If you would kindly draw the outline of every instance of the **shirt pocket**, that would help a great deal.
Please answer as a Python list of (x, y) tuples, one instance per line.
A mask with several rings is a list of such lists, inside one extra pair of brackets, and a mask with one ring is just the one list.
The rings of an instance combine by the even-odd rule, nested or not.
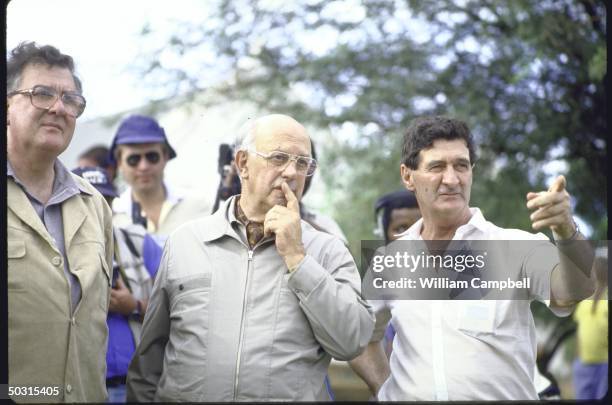
[(26, 253), (25, 242), (18, 240), (8, 240), (7, 247), (7, 255), (9, 259), (15, 259), (24, 257)]
[(23, 260), (26, 255), (26, 246), (24, 241), (18, 240), (7, 240), (7, 252), (8, 264), (10, 271), (8, 271), (7, 287), (9, 291), (14, 292), (25, 291), (26, 288), (23, 271), (24, 270), (23, 265), (24, 265)]
[(477, 338), (485, 338), (494, 335), (496, 330), (496, 313), (497, 305), (496, 301), (490, 300), (465, 300), (467, 301), (457, 302), (458, 306), (458, 316), (457, 329), (467, 335)]

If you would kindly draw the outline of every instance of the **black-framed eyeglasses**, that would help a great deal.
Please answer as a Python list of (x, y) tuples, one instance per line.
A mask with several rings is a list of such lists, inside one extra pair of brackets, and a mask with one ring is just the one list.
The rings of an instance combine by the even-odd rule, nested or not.
[(37, 85), (29, 89), (24, 89), (12, 91), (7, 94), (7, 98), (17, 94), (27, 94), (29, 97), (32, 105), (37, 108), (48, 110), (55, 104), (60, 96), (65, 109), (68, 114), (76, 118), (78, 118), (83, 112), (86, 106), (86, 100), (82, 95), (76, 92), (62, 92), (61, 95), (57, 89), (42, 85)]
[(142, 157), (144, 156), (147, 161), (151, 164), (157, 164), (160, 160), (161, 156), (159, 152), (155, 151), (151, 151), (143, 154), (131, 154), (126, 157), (126, 163), (131, 167), (135, 167), (139, 164)]
[(280, 170), (284, 170), (291, 161), (295, 161), (296, 172), (301, 175), (312, 176), (316, 170), (317, 164), (316, 160), (309, 157), (291, 154), (280, 151), (274, 151), (266, 154), (253, 149), (247, 149), (251, 152), (265, 159), (268, 163), (270, 165)]

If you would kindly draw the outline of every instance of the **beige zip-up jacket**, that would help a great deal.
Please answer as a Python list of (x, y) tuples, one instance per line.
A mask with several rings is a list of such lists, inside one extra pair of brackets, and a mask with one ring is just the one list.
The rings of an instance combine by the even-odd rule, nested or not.
[(233, 214), (235, 197), (231, 197), (214, 215), (187, 223), (172, 233), (167, 241), (143, 325), (142, 339), (128, 370), (128, 401), (268, 401), (273, 400), (306, 401), (329, 400), (323, 382), (332, 356), (340, 361), (354, 359), (367, 345), (374, 327), (374, 317), (369, 305), (360, 298), (360, 277), (349, 251), (337, 237), (317, 231), (302, 220), (302, 237), (307, 256), (290, 275), (271, 238), (261, 242), (251, 251), (229, 223), (236, 220)]
[[(32, 387), (17, 392), (28, 392), (26, 396), (13, 397), (16, 401), (34, 402), (103, 402), (107, 395), (105, 383), (107, 338), (108, 334), (106, 319), (110, 294), (112, 259), (112, 214), (102, 196), (85, 180), (73, 174), (74, 180), (92, 195), (81, 193), (61, 203), (66, 251), (70, 270), (80, 280), (81, 298), (73, 315), (70, 302), (70, 285), (64, 273), (62, 255), (22, 189), (11, 178), (7, 179), (8, 327), (9, 387)], [(44, 394), (35, 396), (30, 393), (40, 392), (44, 387)]]

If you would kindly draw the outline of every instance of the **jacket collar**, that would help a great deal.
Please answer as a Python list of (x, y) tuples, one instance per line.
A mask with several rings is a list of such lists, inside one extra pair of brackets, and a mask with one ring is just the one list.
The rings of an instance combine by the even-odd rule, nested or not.
[(13, 177), (7, 179), (7, 208), (13, 212), (17, 217), (45, 239), (51, 246), (56, 246), (51, 237), (51, 236), (37, 214), (23, 189), (18, 185)]
[[(203, 242), (209, 242), (220, 238), (224, 236), (228, 236), (245, 243), (231, 225), (239, 222), (235, 215), (235, 205), (238, 196), (236, 195), (229, 198), (219, 207), (217, 211), (210, 216), (203, 219), (208, 223), (198, 230), (200, 237)], [(312, 226), (303, 220), (301, 220), (302, 232), (302, 237), (311, 237), (311, 233), (314, 229)], [(274, 238), (267, 238), (258, 243), (257, 246), (263, 243), (267, 243)]]
[[(76, 198), (73, 196), (62, 203), (62, 219), (64, 230), (64, 237), (66, 249), (70, 247), (72, 240), (80, 228), (87, 218), (90, 212), (83, 198)], [(87, 186), (93, 187), (85, 180), (73, 174), (75, 183), (77, 184), (79, 188), (89, 195), (93, 195), (92, 190), (87, 190)]]
[(230, 221), (236, 221), (235, 217), (233, 213), (235, 201), (235, 196), (231, 196), (218, 208), (219, 209), (208, 218), (208, 223), (206, 226), (199, 230), (201, 237), (204, 242), (209, 242), (220, 238), (225, 235), (237, 238), (238, 237), (230, 225)]
[[(7, 182), (7, 205), (10, 210), (26, 224), (34, 230), (49, 243), (52, 248), (56, 246), (51, 236), (37, 214), (23, 189), (12, 179)], [(78, 230), (84, 222), (88, 215), (88, 210), (82, 198), (77, 198), (74, 196), (64, 201), (61, 206), (65, 245), (67, 250)], [(91, 195), (92, 191), (88, 189), (86, 185), (81, 183), (79, 179), (73, 179), (80, 189), (85, 193)]]
[[(53, 183), (53, 194), (51, 198), (55, 198), (56, 191), (61, 190), (67, 192), (70, 196), (79, 192), (89, 194), (87, 195), (92, 195), (92, 193), (82, 182), (76, 181), (77, 175), (70, 172), (68, 170), (59, 159), (56, 159), (54, 163), (54, 169), (55, 177)], [(7, 160), (7, 177), (12, 177), (16, 184), (23, 188), (25, 191), (25, 187), (21, 181), (16, 175), (8, 159)]]

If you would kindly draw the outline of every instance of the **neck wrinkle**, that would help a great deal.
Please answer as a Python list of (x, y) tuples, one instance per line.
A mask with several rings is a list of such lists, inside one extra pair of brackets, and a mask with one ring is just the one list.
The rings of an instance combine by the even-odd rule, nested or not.
[[(33, 161), (28, 161), (28, 158), (16, 159), (14, 154), (8, 153), (7, 158), (13, 170), (15, 177), (25, 185), (29, 192), (33, 192), (38, 199), (42, 195), (51, 194), (55, 177), (55, 169), (54, 167), (55, 159), (51, 160), (33, 158)], [(40, 202), (46, 203), (45, 200)]]
[(255, 209), (248, 204), (247, 200), (249, 199), (244, 197), (246, 196), (242, 196), (238, 202), (243, 212), (248, 219), (250, 221), (254, 222), (263, 223), (265, 219), (265, 214), (258, 214)]

